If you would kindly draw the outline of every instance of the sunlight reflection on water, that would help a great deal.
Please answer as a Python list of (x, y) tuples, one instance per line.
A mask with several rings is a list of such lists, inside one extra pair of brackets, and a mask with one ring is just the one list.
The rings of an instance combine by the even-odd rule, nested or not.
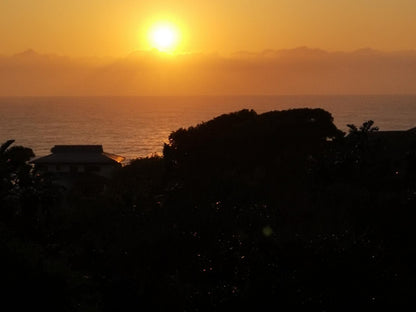
[(393, 96), (241, 96), (165, 97), (51, 97), (21, 98), (0, 98), (0, 140), (15, 139), (17, 144), (31, 147), (38, 156), (48, 154), (51, 147), (56, 144), (102, 144), (107, 152), (119, 154), (131, 159), (162, 152), (163, 143), (168, 141), (169, 134), (178, 128), (192, 126), (222, 114), (244, 109), (253, 109), (259, 113), (275, 110), (304, 107), (320, 107), (332, 113), (336, 125), (342, 130), (346, 130), (346, 124), (353, 123), (358, 125), (371, 118), (381, 130), (406, 129), (416, 126), (416, 96)]

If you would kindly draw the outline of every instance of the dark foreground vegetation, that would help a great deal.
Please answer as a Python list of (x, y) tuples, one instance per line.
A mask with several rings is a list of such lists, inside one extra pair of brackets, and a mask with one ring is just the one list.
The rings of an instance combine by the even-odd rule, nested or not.
[(39, 308), (43, 311), (136, 311), (163, 310), (204, 311), (246, 309), (254, 311), (264, 308), (307, 307), (323, 311), (394, 306), (412, 302), (415, 290), (416, 246), (416, 141), (402, 140), (400, 150), (391, 146), (388, 140), (374, 134), (377, 130), (370, 121), (358, 128), (351, 125), (348, 135), (337, 129), (330, 114), (321, 109), (299, 109), (261, 114), (246, 110), (218, 117), (200, 125), (172, 133), (161, 157), (137, 159), (121, 169), (99, 190), (90, 187), (91, 178), (78, 176), (72, 188), (63, 190), (49, 176), (32, 169), (26, 162), (34, 155), (31, 149), (4, 143), (0, 151), (0, 260), (1, 306), (12, 305), (7, 311)]

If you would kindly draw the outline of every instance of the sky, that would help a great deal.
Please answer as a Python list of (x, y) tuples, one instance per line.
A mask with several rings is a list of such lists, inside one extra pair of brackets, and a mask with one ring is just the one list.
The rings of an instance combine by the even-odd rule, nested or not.
[(44, 0), (0, 0), (0, 55), (10, 55), (30, 48), (41, 53), (64, 55), (74, 57), (90, 56), (109, 57), (123, 57), (134, 51), (151, 49), (148, 38), (149, 27), (159, 21), (169, 21), (178, 27), (180, 34), (180, 42), (176, 50), (180, 53), (214, 53), (227, 54), (239, 51), (250, 51), (257, 52), (269, 49), (288, 49), (304, 46), (332, 51), (350, 51), (368, 47), (384, 51), (407, 50), (416, 49), (416, 25), (414, 18), (416, 11), (416, 1), (412, 0), (214, 0), (207, 1), (187, 0)]
[(169, 55), (163, 52), (152, 51), (132, 53), (125, 57), (107, 59), (93, 58), (73, 58), (54, 55), (40, 54), (34, 51), (28, 51), (11, 56), (0, 57), (0, 96), (100, 96), (115, 95), (119, 96), (190, 95), (241, 95), (334, 94), (416, 94), (416, 51), (388, 52), (366, 49), (349, 52), (332, 52), (304, 47), (284, 50), (269, 50), (257, 53), (247, 52), (234, 53), (230, 56), (195, 53)]
[(0, 0), (0, 96), (97, 95), (212, 95), (279, 94), (416, 94), (416, 27), (416, 0), (410, 0), (167, 0)]

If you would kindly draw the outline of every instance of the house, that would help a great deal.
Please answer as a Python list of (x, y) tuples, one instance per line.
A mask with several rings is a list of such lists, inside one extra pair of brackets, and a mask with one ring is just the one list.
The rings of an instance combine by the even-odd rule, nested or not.
[(377, 131), (369, 133), (368, 139), (370, 144), (377, 153), (379, 161), (384, 161), (386, 164), (395, 175), (416, 177), (416, 128), (412, 128), (408, 130), (382, 131)]
[(51, 150), (51, 154), (46, 156), (35, 159), (31, 161), (37, 168), (43, 171), (55, 174), (62, 177), (75, 176), (82, 174), (89, 173), (105, 177), (109, 177), (116, 167), (120, 167), (125, 158), (121, 156), (104, 152), (102, 145), (56, 145)]
[(386, 156), (392, 159), (396, 160), (400, 160), (416, 150), (416, 128), (412, 128), (408, 130), (382, 131), (377, 131), (369, 133), (369, 142), (380, 147), (382, 153)]

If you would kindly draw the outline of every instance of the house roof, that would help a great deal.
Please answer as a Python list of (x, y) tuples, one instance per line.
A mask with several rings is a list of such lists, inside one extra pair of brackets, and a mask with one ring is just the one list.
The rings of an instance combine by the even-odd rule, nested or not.
[(406, 130), (401, 130), (381, 131), (377, 131), (369, 133), (371, 139), (372, 138), (376, 138), (374, 139), (380, 138), (388, 140), (398, 140), (403, 141), (414, 140), (416, 137), (416, 127)]
[(104, 152), (102, 146), (103, 145), (55, 145), (51, 150), (52, 154), (32, 160), (31, 163), (38, 164), (117, 164), (122, 162), (125, 158), (122, 156)]
[(369, 134), (369, 138), (373, 143), (377, 144), (381, 144), (383, 147), (383, 153), (388, 156), (392, 158), (401, 158), (405, 156), (410, 151), (415, 149), (416, 145), (416, 128), (412, 128), (408, 130), (381, 131), (373, 132)]

